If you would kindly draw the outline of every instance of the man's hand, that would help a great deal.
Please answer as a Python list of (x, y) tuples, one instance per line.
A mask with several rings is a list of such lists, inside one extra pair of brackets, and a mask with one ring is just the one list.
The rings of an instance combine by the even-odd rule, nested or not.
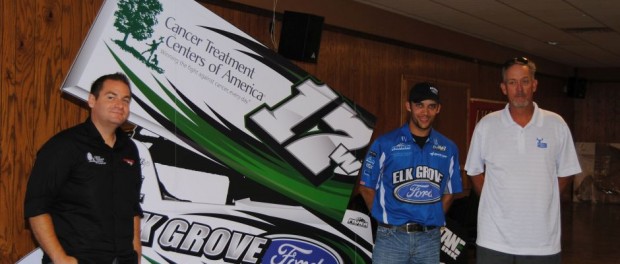
[(43, 250), (51, 259), (54, 264), (77, 264), (78, 262), (76, 258), (67, 255), (60, 243), (55, 232), (53, 222), (51, 216), (48, 214), (43, 214), (28, 218), (29, 222), (34, 235), (40, 246)]
[(55, 264), (78, 264), (78, 260), (75, 258), (74, 257), (65, 255), (62, 259), (54, 260), (51, 261)]
[(359, 185), (359, 192), (360, 194), (363, 198), (369, 211), (371, 211), (373, 202), (374, 201), (375, 191), (375, 190), (362, 185)]

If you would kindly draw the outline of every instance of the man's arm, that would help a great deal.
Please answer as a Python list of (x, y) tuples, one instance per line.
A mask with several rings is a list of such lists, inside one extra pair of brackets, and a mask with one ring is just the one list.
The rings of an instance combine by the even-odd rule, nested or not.
[(441, 199), (442, 201), (442, 206), (444, 214), (446, 214), (448, 211), (453, 201), (453, 194), (444, 194)]
[(574, 178), (573, 176), (569, 176), (565, 177), (558, 177), (558, 181), (559, 189), (560, 196), (565, 192), (567, 188), (572, 182)]
[(62, 247), (56, 235), (51, 217), (49, 214), (43, 214), (28, 218), (29, 222), (34, 235), (40, 246), (51, 259), (53, 263), (58, 264), (62, 264), (67, 263), (76, 264), (78, 263), (77, 259), (71, 256), (68, 256)]
[(363, 198), (369, 211), (371, 211), (373, 202), (374, 201), (375, 191), (375, 190), (365, 186), (360, 185), (359, 188), (359, 192)]
[(141, 241), (140, 237), (141, 227), (141, 220), (140, 216), (134, 216), (134, 237), (133, 242), (134, 250), (136, 251), (138, 259), (138, 263), (142, 262), (141, 261)]
[(475, 191), (480, 197), (483, 188), (485, 176), (483, 173), (482, 173), (475, 176), (471, 176), (469, 177), (471, 180)]

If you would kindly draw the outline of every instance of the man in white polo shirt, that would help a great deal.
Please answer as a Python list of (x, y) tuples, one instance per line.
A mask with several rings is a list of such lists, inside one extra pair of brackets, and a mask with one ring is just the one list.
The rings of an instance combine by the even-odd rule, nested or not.
[(525, 57), (508, 60), (502, 68), (503, 81), (500, 85), (502, 91), (507, 97), (509, 102), (504, 109), (487, 115), (477, 124), (470, 145), (465, 167), (476, 191), (480, 196), (478, 216), (477, 252), (476, 257), (478, 264), (497, 263), (561, 263), (560, 193), (572, 180), (571, 176), (581, 171), (571, 134), (564, 120), (557, 114), (539, 108), (532, 98), (538, 84), (535, 78), (536, 65)]

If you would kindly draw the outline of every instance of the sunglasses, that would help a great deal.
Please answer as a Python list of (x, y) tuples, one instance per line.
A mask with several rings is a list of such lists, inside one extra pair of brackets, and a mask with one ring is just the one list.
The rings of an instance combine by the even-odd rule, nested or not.
[(530, 62), (529, 61), (526, 57), (516, 57), (506, 61), (503, 65), (504, 70), (505, 69), (513, 65), (518, 64), (526, 65)]

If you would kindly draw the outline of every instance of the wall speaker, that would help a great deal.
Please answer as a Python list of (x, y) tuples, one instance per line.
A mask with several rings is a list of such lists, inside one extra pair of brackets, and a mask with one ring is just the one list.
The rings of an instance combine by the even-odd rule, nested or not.
[(283, 15), (282, 26), (278, 50), (278, 53), (287, 58), (300, 61), (316, 63), (318, 57), (322, 30), (324, 18), (320, 16), (289, 11), (285, 11)]
[(585, 98), (585, 95), (587, 87), (587, 80), (582, 78), (572, 77), (568, 79), (566, 92), (569, 97), (574, 98)]

